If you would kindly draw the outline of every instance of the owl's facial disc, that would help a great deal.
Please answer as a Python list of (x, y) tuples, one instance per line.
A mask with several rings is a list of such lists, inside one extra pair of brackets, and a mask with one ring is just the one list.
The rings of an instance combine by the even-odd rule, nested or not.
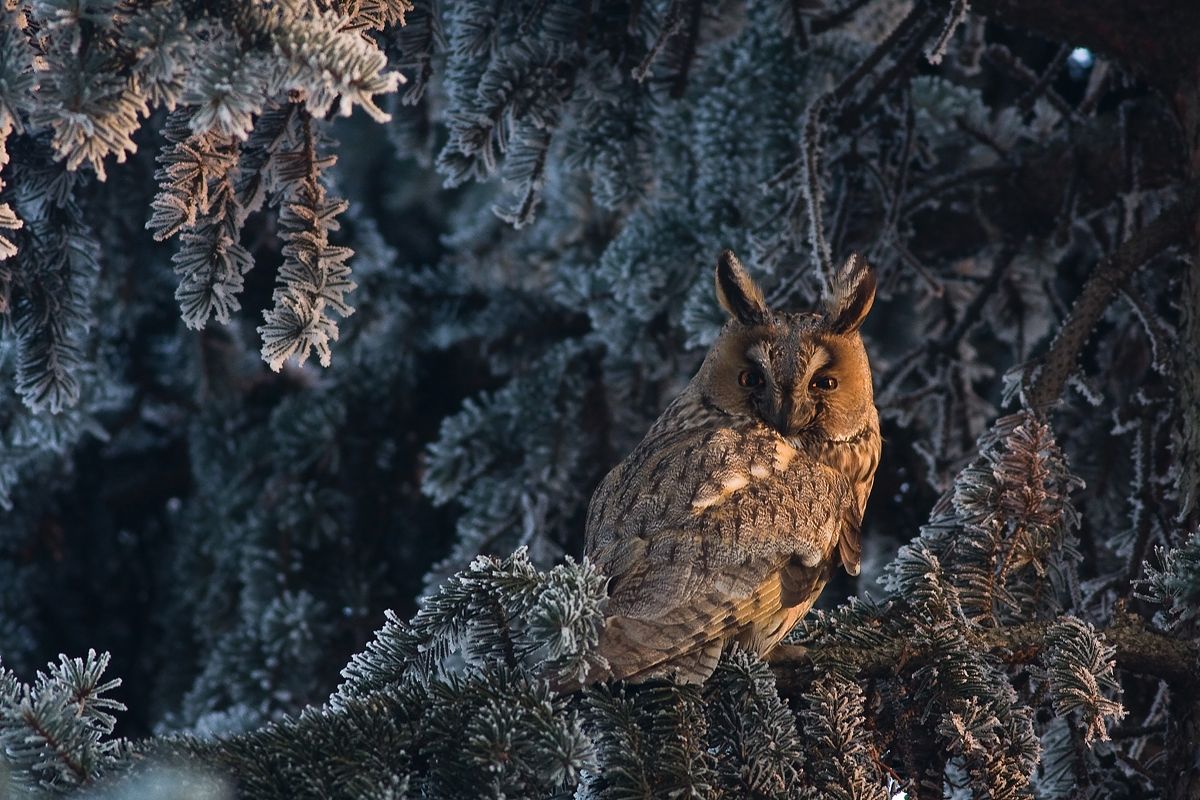
[(805, 332), (792, 329), (777, 338), (769, 336), (753, 343), (745, 350), (745, 368), (738, 374), (738, 384), (746, 392), (749, 404), (757, 416), (783, 436), (794, 436), (818, 423), (825, 404), (838, 387), (838, 379), (827, 370), (833, 360), (830, 351), (821, 344), (814, 344)]

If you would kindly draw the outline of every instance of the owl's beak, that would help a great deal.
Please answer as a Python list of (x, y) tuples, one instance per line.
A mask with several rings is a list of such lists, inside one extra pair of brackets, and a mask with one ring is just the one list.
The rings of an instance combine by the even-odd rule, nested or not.
[(796, 403), (794, 398), (785, 396), (781, 400), (780, 404), (768, 421), (770, 425), (778, 431), (783, 437), (793, 437), (811, 425), (816, 415), (816, 409), (810, 403)]

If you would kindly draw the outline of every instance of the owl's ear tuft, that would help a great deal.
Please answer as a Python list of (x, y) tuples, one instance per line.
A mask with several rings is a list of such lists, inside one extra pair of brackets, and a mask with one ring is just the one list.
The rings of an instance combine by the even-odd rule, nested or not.
[(853, 252), (835, 276), (832, 290), (826, 300), (825, 311), (829, 326), (835, 333), (850, 333), (858, 330), (872, 307), (876, 291), (876, 279), (874, 271), (861, 255)]
[(734, 318), (745, 325), (759, 325), (767, 322), (771, 315), (763, 295), (735, 254), (729, 250), (724, 250), (718, 257), (716, 272), (716, 294), (719, 304)]

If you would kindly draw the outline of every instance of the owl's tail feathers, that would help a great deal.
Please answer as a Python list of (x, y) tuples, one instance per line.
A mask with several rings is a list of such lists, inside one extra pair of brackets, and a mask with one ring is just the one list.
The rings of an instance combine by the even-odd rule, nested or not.
[[(611, 648), (619, 650), (622, 655), (609, 657), (610, 669), (606, 679), (639, 682), (656, 678), (671, 678), (680, 683), (703, 683), (715, 669), (723, 651), (725, 640), (721, 639), (702, 641), (687, 649), (680, 648), (673, 637), (661, 635), (653, 644), (641, 638), (626, 639), (630, 633), (639, 637), (636, 629), (646, 624), (634, 619), (609, 619), (606, 638)], [(637, 623), (632, 631), (619, 623)]]
[[(675, 662), (659, 651), (653, 651), (655, 655), (650, 657), (649, 651), (635, 651), (631, 642), (621, 641), (621, 637), (610, 634), (603, 640), (607, 654), (618, 648), (625, 656), (606, 660), (605, 665), (594, 665), (582, 680), (560, 680), (550, 677), (550, 685), (554, 691), (564, 694), (572, 693), (596, 683), (616, 680), (621, 681), (637, 682), (670, 675), (674, 672)], [(711, 656), (712, 664), (706, 671), (698, 658), (684, 676), (683, 671), (679, 680), (686, 683), (700, 683), (712, 672), (722, 652), (718, 646), (715, 655)], [(689, 660), (689, 653), (674, 657), (684, 661)], [(686, 676), (697, 672), (691, 679)]]
[(550, 680), (551, 687), (559, 693), (571, 693), (594, 683), (615, 680), (638, 682), (655, 678), (673, 677), (680, 683), (701, 683), (714, 671), (722, 653), (724, 639), (702, 640), (690, 634), (691, 627), (683, 624), (660, 623), (629, 617), (612, 616), (608, 618), (601, 635), (600, 648), (603, 658), (591, 667), (583, 680)]
[(607, 662), (607, 668), (594, 670), (587, 677), (585, 684), (607, 680), (623, 680), (635, 682), (676, 673), (681, 682), (701, 682), (714, 669), (721, 652), (720, 641), (716, 642), (715, 652), (704, 655), (713, 641), (697, 641), (690, 626), (621, 616), (608, 617), (601, 635), (600, 650)]
[(673, 677), (677, 682), (700, 683), (707, 679), (715, 669), (725, 646), (733, 640), (745, 640), (742, 644), (763, 653), (788, 631), (783, 631), (773, 638), (763, 636), (764, 631), (778, 626), (783, 589), (782, 576), (776, 572), (747, 596), (733, 600), (721, 592), (690, 598), (685, 605), (665, 610), (662, 616), (650, 619), (616, 615), (608, 618), (600, 640), (600, 651), (610, 665), (607, 674), (597, 676), (596, 680), (612, 679), (636, 682), (659, 677)]

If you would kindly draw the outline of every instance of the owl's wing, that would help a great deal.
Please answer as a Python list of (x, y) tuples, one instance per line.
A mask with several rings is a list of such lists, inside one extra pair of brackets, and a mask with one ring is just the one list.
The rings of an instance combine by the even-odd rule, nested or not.
[[(685, 468), (674, 479), (671, 500), (635, 491), (646, 483), (628, 470), (606, 489), (610, 507), (605, 520), (589, 519), (589, 555), (610, 578), (608, 618), (601, 648), (617, 678), (652, 672), (659, 665), (694, 666), (698, 677), (709, 673), (725, 642), (748, 630), (780, 618), (780, 610), (810, 604), (828, 576), (828, 558), (847, 525), (857, 526), (849, 483), (833, 469), (804, 459), (781, 440), (766, 434), (721, 430), (690, 444)], [(655, 470), (658, 465), (646, 460), (640, 469)], [(629, 484), (624, 503), (620, 484)]]
[[(842, 531), (838, 541), (838, 547), (839, 557), (847, 573), (856, 577), (861, 571), (861, 545), (860, 524), (846, 526)], [(867, 500), (871, 492), (874, 478), (873, 471), (870, 476), (852, 485), (851, 489), (855, 501), (856, 519), (861, 523)]]

